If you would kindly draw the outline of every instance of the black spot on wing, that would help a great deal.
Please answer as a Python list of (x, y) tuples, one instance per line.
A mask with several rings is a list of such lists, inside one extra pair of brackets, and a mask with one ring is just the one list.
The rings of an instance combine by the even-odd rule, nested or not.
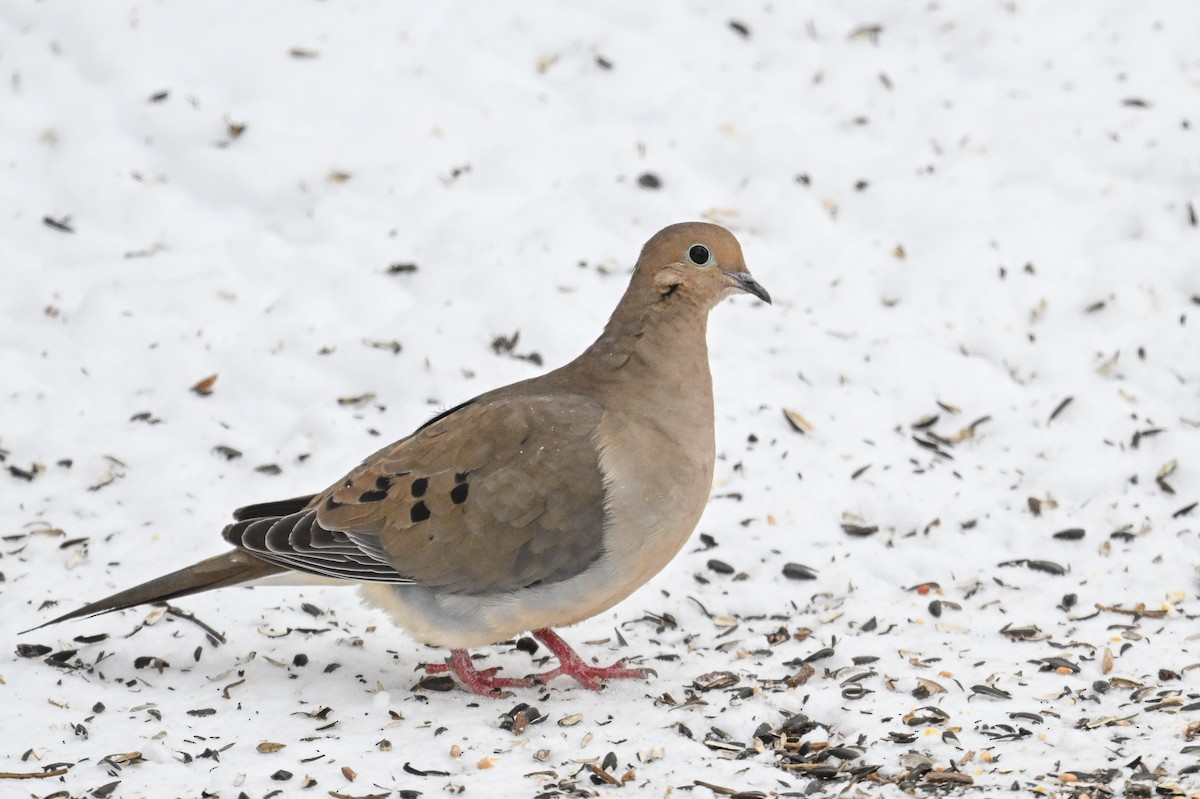
[(467, 479), (470, 472), (468, 470), (463, 472), (456, 472), (454, 478), (456, 484), (460, 484), (466, 482)]
[(358, 501), (361, 503), (369, 503), (382, 501), (388, 497), (388, 490), (373, 490), (362, 493), (359, 497)]
[(464, 482), (455, 486), (450, 493), (450, 497), (455, 504), (462, 504), (467, 498), (469, 489), (469, 485)]
[(411, 487), (411, 492), (413, 497), (418, 498), (422, 497), (426, 493), (428, 486), (428, 478), (422, 477), (414, 480)]
[(427, 520), (431, 514), (427, 506), (423, 501), (419, 501), (412, 506), (410, 513), (410, 518), (413, 523), (418, 523)]
[(377, 477), (375, 485), (377, 490), (385, 491), (389, 490), (392, 484), (392, 477), (385, 475)]

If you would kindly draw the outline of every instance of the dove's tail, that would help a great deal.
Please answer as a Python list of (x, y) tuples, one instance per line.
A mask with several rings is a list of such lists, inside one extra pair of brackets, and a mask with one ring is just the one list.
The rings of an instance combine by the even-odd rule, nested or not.
[(68, 620), (91, 616), (151, 603), (161, 603), (194, 594), (257, 580), (287, 571), (284, 567), (269, 563), (240, 550), (232, 550), (96, 601), (23, 632), (28, 632)]

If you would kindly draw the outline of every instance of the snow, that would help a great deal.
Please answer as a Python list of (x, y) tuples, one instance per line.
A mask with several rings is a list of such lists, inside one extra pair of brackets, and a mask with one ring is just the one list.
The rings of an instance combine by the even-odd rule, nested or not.
[[(829, 790), (888, 796), (930, 790), (955, 769), (992, 793), (1200, 792), (1188, 725), (1198, 721), (1200, 450), (1200, 118), (1200, 5), (1193, 3), (787, 3), (425, 4), (360, 2), (7, 3), (0, 7), (0, 219), (0, 339), (2, 480), (0, 663), (0, 773), (34, 773), (61, 763), (61, 777), (0, 780), (0, 796), (245, 796), (341, 794), (713, 795), (709, 785), (784, 795)], [(599, 331), (644, 240), (665, 224), (700, 217), (731, 227), (775, 306), (740, 297), (715, 310), (710, 331), (720, 453), (713, 499), (691, 545), (627, 602), (564, 634), (588, 658), (643, 662), (659, 676), (592, 694), (566, 680), (501, 701), (413, 689), (417, 664), (445, 656), (415, 642), (343, 588), (232, 588), (177, 603), (226, 637), (215, 647), (198, 625), (146, 608), (18, 635), (58, 611), (223, 550), (219, 531), (234, 506), (315, 491), (443, 407), (573, 358)], [(770, 730), (798, 712), (821, 724), (803, 740), (862, 748), (857, 759), (827, 758), (829, 786), (781, 756)], [(541, 668), (511, 642), (480, 652), (510, 675)], [(517, 733), (499, 722), (520, 701), (547, 718)], [(518, 332), (514, 354), (540, 354), (545, 366), (493, 352), (491, 341)], [(18, 644), (77, 651), (61, 662), (17, 654)], [(826, 647), (803, 685), (779, 683)], [(738, 683), (702, 692), (712, 672), (732, 672)], [(782, 576), (788, 561), (816, 570), (809, 582)], [(612, 751), (619, 788), (594, 775)], [(785, 407), (812, 424), (804, 435), (788, 426)], [(188, 389), (215, 373), (209, 397)], [(1000, 631), (1035, 624), (1024, 641)]]

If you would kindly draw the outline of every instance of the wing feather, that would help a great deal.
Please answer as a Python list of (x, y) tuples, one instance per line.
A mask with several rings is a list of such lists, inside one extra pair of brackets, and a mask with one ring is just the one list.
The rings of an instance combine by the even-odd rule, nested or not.
[[(227, 541), (271, 563), (325, 576), (385, 583), (418, 583), (451, 593), (478, 594), (509, 591), (536, 584), (564, 580), (581, 572), (602, 554), (606, 518), (604, 479), (593, 437), (603, 413), (597, 402), (581, 396), (496, 393), (462, 405), (426, 423), (412, 435), (375, 453), (323, 494), (247, 507), (225, 531)], [(265, 510), (282, 511), (272, 518)]]

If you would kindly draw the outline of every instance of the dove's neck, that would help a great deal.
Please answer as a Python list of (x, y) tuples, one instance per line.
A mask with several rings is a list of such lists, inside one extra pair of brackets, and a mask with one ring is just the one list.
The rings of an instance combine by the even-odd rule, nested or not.
[(685, 297), (673, 296), (662, 302), (654, 291), (639, 293), (636, 280), (617, 308), (600, 338), (571, 366), (582, 370), (580, 383), (594, 393), (604, 411), (595, 435), (605, 479), (608, 549), (626, 553), (636, 566), (613, 585), (626, 593), (653, 575), (683, 546), (702, 513), (711, 490), (715, 459), (713, 396), (706, 340), (708, 308), (697, 307)]
[(573, 365), (586, 371), (585, 379), (601, 394), (620, 398), (618, 404), (631, 412), (659, 418), (669, 418), (681, 434), (711, 438), (713, 419), (712, 386), (706, 339), (708, 310), (681, 296), (662, 301), (652, 292), (634, 283), (623, 297), (601, 335)]

